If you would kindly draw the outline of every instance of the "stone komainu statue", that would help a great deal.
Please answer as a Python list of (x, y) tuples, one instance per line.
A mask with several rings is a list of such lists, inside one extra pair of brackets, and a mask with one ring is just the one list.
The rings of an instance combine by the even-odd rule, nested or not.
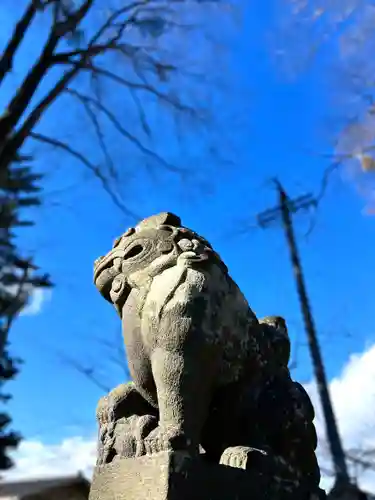
[(288, 368), (290, 345), (285, 321), (276, 316), (258, 320), (238, 287), (230, 277), (224, 263), (206, 240), (181, 224), (180, 218), (170, 213), (163, 213), (144, 220), (118, 239), (109, 253), (95, 262), (94, 281), (101, 294), (113, 304), (122, 320), (125, 345), (132, 382), (120, 385), (100, 401), (97, 412), (100, 430), (98, 464), (107, 464), (121, 457), (139, 457), (169, 450), (184, 450), (192, 456), (201, 454), (202, 459), (235, 467), (260, 469), (263, 473), (293, 481), (308, 481), (313, 489), (318, 487), (320, 477), (315, 455), (317, 440), (313, 423), (314, 411), (308, 396), (302, 387), (291, 379)]

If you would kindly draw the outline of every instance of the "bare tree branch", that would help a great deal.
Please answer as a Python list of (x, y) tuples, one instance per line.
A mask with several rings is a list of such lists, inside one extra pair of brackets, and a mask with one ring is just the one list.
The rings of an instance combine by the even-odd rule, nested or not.
[(146, 146), (134, 135), (129, 132), (120, 122), (114, 114), (99, 101), (92, 97), (86, 96), (75, 90), (67, 88), (66, 87), (65, 92), (74, 96), (86, 106), (92, 104), (108, 118), (118, 132), (131, 142), (137, 146), (137, 148), (152, 159), (157, 161), (162, 166), (168, 170), (175, 173), (183, 173), (183, 171), (167, 161), (155, 152), (150, 149)]
[(93, 6), (94, 0), (87, 0), (74, 12), (66, 12), (66, 17), (64, 21), (55, 23), (52, 31), (53, 31), (55, 35), (59, 39), (76, 30), (91, 8)]
[[(321, 64), (320, 73), (328, 84), (326, 88), (331, 88), (329, 108), (338, 125), (332, 128), (330, 140), (334, 154), (322, 177), (319, 199), (323, 197), (332, 174), (335, 171), (353, 167), (347, 163), (354, 159), (358, 160), (358, 174), (365, 174), (375, 170), (375, 162), (373, 154), (361, 157), (364, 151), (375, 144), (375, 114), (374, 105), (375, 99), (373, 51), (374, 43), (375, 8), (372, 2), (356, 0), (329, 1), (313, 0), (304, 1), (298, 0), (284, 0), (278, 21), (281, 31), (278, 43), (283, 45), (282, 55), (287, 59), (300, 64), (293, 73), (299, 75), (310, 68), (312, 64)], [(375, 191), (371, 176), (356, 175), (351, 179), (360, 193), (366, 197), (374, 195)]]
[(120, 342), (114, 341), (116, 342), (97, 336), (91, 336), (92, 339), (102, 346), (105, 346), (112, 354), (106, 355), (111, 362), (115, 365), (119, 367), (123, 373), (125, 379), (128, 380), (130, 376), (126, 361), (124, 345), (122, 340), (122, 336), (118, 337)]
[(130, 11), (135, 9), (140, 6), (149, 4), (151, 0), (137, 0), (117, 10), (112, 13), (104, 24), (98, 29), (97, 33), (93, 36), (89, 42), (88, 47), (90, 48), (94, 46), (107, 29), (111, 27), (118, 17)]
[(64, 352), (60, 350), (56, 350), (56, 354), (61, 361), (65, 364), (71, 367), (85, 377), (96, 386), (100, 389), (106, 393), (108, 393), (111, 388), (105, 384), (99, 379), (95, 373), (95, 370), (91, 367), (87, 367), (81, 362), (75, 359), (68, 355)]
[[(147, 83), (137, 84), (119, 77), (109, 71), (98, 68), (89, 63), (91, 57), (102, 53), (112, 48), (128, 55), (128, 48), (118, 43), (129, 20), (123, 22), (117, 32), (106, 44), (98, 45), (94, 44), (119, 15), (140, 5), (143, 5), (149, 1), (135, 2), (115, 12), (98, 31), (91, 40), (86, 49), (73, 51), (69, 53), (52, 54), (62, 36), (66, 35), (68, 25), (70, 30), (75, 29), (92, 5), (92, 0), (87, 0), (78, 11), (68, 17), (68, 24), (57, 23), (52, 30), (40, 57), (26, 78), (8, 107), (7, 112), (0, 120), (0, 137), (6, 137), (19, 121), (35, 92), (41, 80), (51, 66), (56, 63), (64, 60), (73, 64), (73, 68), (65, 73), (56, 84), (42, 100), (29, 114), (22, 126), (4, 146), (0, 156), (0, 165), (5, 166), (22, 146), (28, 135), (38, 122), (48, 107), (52, 104), (78, 72), (84, 68), (101, 75), (111, 78), (115, 81), (134, 89), (146, 90), (171, 105), (184, 112), (195, 113), (192, 108), (184, 105), (176, 99), (162, 93)], [(181, 171), (145, 146), (119, 122), (113, 114), (97, 100), (90, 101), (101, 109), (120, 133), (136, 144), (142, 152), (152, 157), (170, 171), (181, 173)], [(133, 97), (140, 112), (140, 117), (143, 130), (149, 135), (149, 128), (139, 101), (133, 91)], [(114, 168), (102, 139), (100, 139), (101, 148), (104, 153), (113, 176)], [(156, 71), (161, 70), (157, 62), (153, 61)], [(99, 138), (98, 123), (96, 119), (94, 124)], [(79, 56), (79, 61), (71, 61), (72, 56)], [(171, 70), (169, 66), (166, 70)]]
[(93, 173), (101, 182), (104, 189), (108, 194), (116, 206), (126, 215), (135, 220), (139, 220), (141, 217), (128, 209), (121, 201), (113, 191), (110, 186), (107, 179), (103, 174), (98, 166), (92, 163), (81, 153), (62, 141), (44, 135), (39, 133), (29, 132), (29, 137), (41, 142), (45, 143), (60, 149), (68, 153), (81, 162), (86, 167), (93, 172)]
[(24, 38), (26, 33), (32, 22), (37, 11), (36, 3), (35, 0), (30, 0), (30, 1), (23, 15), (16, 25), (12, 35), (0, 59), (0, 85), (5, 77), (13, 68), (14, 58), (18, 49)]
[(162, 92), (148, 83), (144, 76), (142, 77), (143, 83), (135, 82), (119, 76), (112, 72), (96, 66), (92, 66), (88, 68), (94, 74), (105, 77), (121, 85), (123, 85), (133, 90), (142, 90), (151, 94), (167, 104), (177, 109), (177, 110), (195, 117), (199, 119), (199, 115), (197, 109), (182, 102), (171, 95)]
[(199, 119), (199, 115), (196, 109), (191, 106), (184, 104), (178, 99), (170, 95), (164, 93), (160, 91), (155, 87), (151, 85), (143, 78), (144, 83), (134, 82), (124, 78), (112, 72), (96, 66), (92, 65), (84, 69), (89, 70), (94, 74), (105, 77), (119, 84), (127, 87), (133, 90), (141, 90), (151, 94), (167, 104), (181, 111)]
[(143, 131), (150, 138), (152, 135), (151, 129), (150, 127), (147, 120), (146, 113), (139, 98), (137, 94), (134, 90), (130, 89), (129, 90), (131, 95), (136, 105), (140, 119)]
[[(134, 48), (121, 44), (110, 44), (94, 46), (90, 49), (68, 52), (70, 53), (60, 53), (53, 56), (54, 63), (62, 63), (72, 65), (78, 65), (81, 69), (89, 72), (94, 75), (103, 76), (113, 81), (130, 89), (138, 90), (142, 90), (151, 94), (182, 112), (189, 114), (196, 118), (200, 118), (197, 109), (181, 102), (170, 94), (166, 94), (160, 91), (154, 86), (149, 84), (144, 74), (139, 71), (139, 68), (135, 67), (136, 72), (143, 83), (135, 82), (127, 79), (113, 72), (95, 65), (92, 60), (93, 57), (107, 51), (113, 50), (119, 52), (127, 57), (134, 57)], [(179, 70), (177, 66), (161, 62), (154, 59), (149, 55), (143, 54), (143, 58), (148, 61), (152, 70), (157, 74), (162, 75), (170, 72)], [(71, 58), (75, 55), (83, 55), (86, 53), (87, 57), (78, 61)], [(131, 63), (135, 64), (134, 59)]]
[[(0, 137), (6, 138), (16, 126), (33, 98), (37, 89), (48, 71), (54, 63), (53, 54), (60, 40), (68, 33), (76, 29), (92, 5), (94, 0), (86, 0), (77, 11), (69, 14), (64, 22), (57, 22), (53, 27), (37, 61), (32, 67), (21, 85), (17, 90), (13, 98), (7, 107), (6, 113), (0, 119)], [(9, 154), (13, 156), (12, 148), (19, 149), (22, 145), (28, 133), (36, 124), (47, 107), (56, 99), (63, 89), (78, 72), (79, 68), (74, 68), (66, 72), (44, 99), (34, 109), (29, 115), (24, 124), (19, 131), (12, 139), (10, 147), (5, 148), (5, 155)], [(8, 159), (6, 155), (4, 159), (0, 157), (0, 165), (5, 166)]]
[(346, 452), (346, 456), (349, 462), (351, 462), (362, 467), (364, 472), (366, 470), (371, 470), (375, 471), (375, 461), (370, 459), (366, 459), (360, 456), (363, 452), (365, 454), (367, 453), (362, 451), (364, 450), (360, 450), (360, 453), (357, 454), (350, 450)]
[[(78, 72), (78, 68), (72, 68), (70, 71), (66, 72), (63, 76), (50, 91), (34, 108), (26, 119), (23, 124), (5, 144), (0, 152), (0, 167), (5, 169), (15, 156), (16, 154), (21, 148), (34, 127), (47, 109), (63, 91), (65, 87)], [(1, 128), (1, 119), (0, 121), (0, 130)]]
[[(114, 21), (122, 15), (142, 5), (148, 4), (150, 0), (140, 0), (131, 3), (128, 5), (115, 11), (99, 29), (95, 35), (91, 39), (88, 43), (86, 48), (67, 52), (61, 52), (54, 55), (53, 60), (56, 63), (77, 63), (103, 53), (110, 49), (116, 49), (120, 46), (119, 42), (124, 32), (132, 21), (134, 21), (134, 18), (129, 18), (116, 26), (117, 30), (116, 34), (105, 43), (98, 43), (100, 38), (105, 32), (108, 29), (115, 26)], [(73, 61), (77, 56), (80, 61)]]
[[(93, 0), (86, 0), (78, 10), (70, 14), (68, 14), (64, 22), (57, 22), (52, 28), (47, 41), (37, 61), (29, 72), (25, 79), (8, 106), (5, 115), (0, 118), (0, 137), (7, 137), (18, 123), (34, 95), (43, 78), (50, 68), (56, 61), (54, 57), (54, 51), (59, 41), (69, 32), (71, 32), (77, 28), (93, 4)], [(13, 136), (11, 141), (4, 149), (5, 157), (0, 158), (0, 165), (6, 165), (9, 156), (13, 156), (13, 152), (21, 147), (29, 132), (38, 122), (42, 115), (50, 105), (60, 94), (64, 88), (76, 75), (81, 68), (77, 66), (66, 72), (40, 103), (31, 112), (18, 132)], [(81, 51), (80, 64), (84, 63), (90, 56), (90, 50)], [(113, 44), (121, 36), (122, 30), (113, 39)], [(105, 50), (109, 47), (104, 46), (101, 50)], [(108, 44), (111, 45), (112, 41)]]
[(31, 69), (23, 82), (16, 92), (13, 98), (10, 102), (5, 113), (0, 119), (0, 137), (6, 138), (18, 123), (34, 95), (42, 80), (50, 67), (53, 51), (57, 45), (59, 39), (52, 33), (51, 33), (46, 43), (38, 60)]
[[(147, 94), (156, 102), (166, 105), (168, 111), (186, 116), (202, 124), (208, 119), (203, 105), (193, 106), (177, 95), (172, 86), (172, 75), (188, 74), (181, 61), (168, 61), (168, 50), (158, 43), (160, 36), (177, 28), (191, 29), (193, 25), (178, 21), (180, 5), (174, 2), (150, 0), (128, 0), (119, 8), (105, 14), (104, 20), (89, 26), (95, 26), (93, 34), (88, 28), (81, 28), (96, 4), (96, 0), (82, 0), (77, 3), (67, 0), (34, 0), (28, 6), (17, 25), (0, 62), (3, 68), (10, 66), (21, 40), (20, 32), (31, 25), (37, 11), (46, 16), (49, 33), (46, 41), (42, 42), (38, 57), (11, 98), (0, 121), (0, 174), (6, 169), (23, 147), (28, 137), (64, 150), (74, 156), (97, 176), (115, 204), (132, 217), (132, 212), (126, 209), (106, 177), (109, 172), (111, 179), (118, 179), (116, 167), (105, 140), (106, 136), (101, 117), (149, 159), (170, 172), (186, 178), (192, 170), (179, 168), (146, 143), (152, 136), (151, 126), (142, 97)], [(104, 159), (103, 163), (92, 161), (62, 141), (38, 133), (37, 127), (48, 109), (64, 93), (68, 93), (80, 101), (91, 121), (97, 142)], [(123, 87), (137, 112), (140, 137), (127, 124), (120, 120), (96, 90), (84, 88), (91, 77), (91, 82), (114, 83)], [(42, 93), (42, 97), (34, 104), (36, 94), (47, 75), (52, 77), (53, 87)], [(79, 32), (85, 36), (70, 51), (66, 44), (72, 41), (72, 36)], [(79, 90), (72, 86), (79, 73), (88, 77), (82, 87), (79, 81)], [(102, 57), (106, 55), (120, 56), (119, 63), (115, 62), (113, 68)], [(115, 71), (122, 65), (132, 76), (125, 77)]]
[[(81, 100), (85, 110), (94, 127), (95, 133), (97, 137), (99, 145), (101, 149), (107, 165), (108, 165), (109, 171), (112, 177), (116, 180), (118, 180), (118, 176), (115, 168), (114, 163), (107, 147), (104, 137), (103, 131), (98, 118), (94, 111), (91, 108), (90, 103), (84, 100)], [(66, 89), (66, 92), (69, 92), (69, 89)]]

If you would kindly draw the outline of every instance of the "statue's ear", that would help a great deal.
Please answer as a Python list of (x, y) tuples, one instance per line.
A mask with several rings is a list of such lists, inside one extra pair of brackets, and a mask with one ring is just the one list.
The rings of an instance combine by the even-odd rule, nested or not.
[(162, 225), (168, 225), (176, 227), (181, 227), (181, 219), (176, 215), (170, 212), (162, 212), (162, 213), (155, 215), (149, 217), (141, 221), (137, 226), (141, 229), (156, 228)]

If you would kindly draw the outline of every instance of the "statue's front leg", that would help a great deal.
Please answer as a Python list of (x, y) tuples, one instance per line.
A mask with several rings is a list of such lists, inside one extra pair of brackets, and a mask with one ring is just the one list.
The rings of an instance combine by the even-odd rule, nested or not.
[(159, 426), (146, 437), (145, 443), (147, 454), (153, 454), (162, 451), (170, 451), (185, 450), (192, 455), (198, 454), (202, 429), (208, 414), (212, 391), (212, 387), (217, 371), (218, 348), (208, 344), (201, 336), (199, 331), (195, 331), (183, 344), (180, 349), (171, 347), (167, 345), (157, 347), (152, 354), (151, 360), (153, 374), (157, 391), (159, 411)]

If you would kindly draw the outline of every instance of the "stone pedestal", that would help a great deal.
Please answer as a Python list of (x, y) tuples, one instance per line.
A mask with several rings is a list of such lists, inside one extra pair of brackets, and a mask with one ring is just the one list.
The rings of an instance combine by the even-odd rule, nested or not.
[(145, 456), (138, 458), (119, 459), (110, 464), (95, 468), (89, 500), (250, 500), (308, 500), (311, 494), (289, 484), (283, 484), (256, 473), (222, 465), (210, 464), (199, 458), (192, 459), (182, 452), (165, 452), (152, 456)]

